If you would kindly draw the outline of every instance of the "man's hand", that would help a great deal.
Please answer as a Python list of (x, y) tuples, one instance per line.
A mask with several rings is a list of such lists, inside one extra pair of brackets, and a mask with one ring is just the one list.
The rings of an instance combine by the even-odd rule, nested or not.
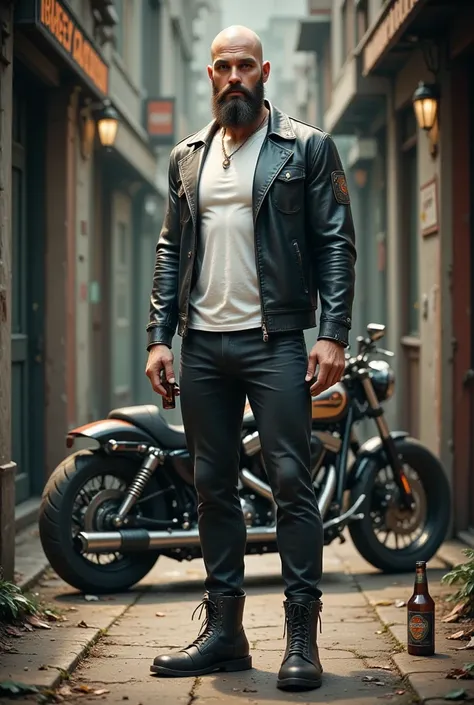
[(345, 367), (345, 355), (344, 348), (339, 344), (330, 340), (320, 339), (314, 346), (309, 354), (307, 374), (305, 378), (307, 382), (312, 381), (315, 376), (316, 366), (319, 365), (319, 369), (317, 378), (310, 388), (311, 395), (315, 396), (321, 393), (340, 380)]
[(164, 369), (167, 381), (172, 384), (176, 384), (176, 381), (173, 366), (174, 356), (172, 351), (165, 345), (156, 344), (150, 349), (146, 367), (146, 374), (150, 380), (154, 391), (162, 396), (166, 396), (166, 390), (162, 385), (160, 379), (161, 370)]

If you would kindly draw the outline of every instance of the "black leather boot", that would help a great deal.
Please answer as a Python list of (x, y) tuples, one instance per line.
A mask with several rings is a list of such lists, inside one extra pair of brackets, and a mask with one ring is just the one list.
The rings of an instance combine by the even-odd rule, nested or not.
[(323, 669), (319, 657), (317, 641), (317, 628), (322, 608), (322, 604), (320, 600), (311, 601), (307, 599), (294, 599), (284, 602), (285, 614), (285, 627), (287, 634), (287, 644), (281, 667), (278, 676), (277, 687), (284, 690), (311, 690), (321, 686)]
[(252, 665), (252, 660), (249, 654), (249, 645), (242, 624), (245, 595), (239, 596), (227, 596), (208, 594), (192, 615), (201, 607), (201, 611), (206, 608), (206, 616), (202, 630), (194, 642), (182, 650), (173, 653), (157, 656), (150, 670), (160, 676), (172, 676), (176, 677), (191, 676), (198, 676), (217, 671), (241, 671), (250, 669)]

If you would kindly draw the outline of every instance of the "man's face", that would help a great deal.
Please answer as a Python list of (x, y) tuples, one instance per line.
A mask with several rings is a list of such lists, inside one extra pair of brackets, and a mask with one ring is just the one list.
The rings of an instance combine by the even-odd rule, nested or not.
[(264, 102), (264, 83), (268, 80), (269, 70), (268, 62), (261, 63), (249, 47), (235, 45), (235, 47), (223, 47), (218, 49), (215, 54), (212, 66), (208, 66), (208, 72), (213, 86), (212, 107), (214, 116), (220, 125), (226, 127), (240, 127), (253, 124), (259, 115)]

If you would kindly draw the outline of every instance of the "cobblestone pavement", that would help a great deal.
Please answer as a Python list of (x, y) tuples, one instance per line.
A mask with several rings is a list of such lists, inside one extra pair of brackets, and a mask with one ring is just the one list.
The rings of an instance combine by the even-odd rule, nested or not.
[[(64, 702), (99, 702), (110, 705), (124, 701), (128, 705), (184, 704), (208, 705), (262, 703), (334, 703), (340, 705), (369, 705), (386, 702), (401, 705), (429, 700), (429, 705), (447, 704), (443, 696), (458, 688), (460, 682), (446, 680), (445, 675), (453, 657), (445, 651), (454, 643), (442, 640), (439, 655), (431, 659), (418, 659), (408, 656), (404, 650), (406, 629), (406, 609), (395, 605), (410, 598), (414, 576), (385, 576), (378, 574), (357, 555), (351, 543), (325, 549), (323, 630), (319, 637), (321, 657), (325, 671), (322, 689), (302, 693), (287, 693), (276, 690), (276, 676), (284, 649), (283, 630), (283, 587), (280, 576), (280, 562), (277, 554), (247, 558), (245, 626), (252, 650), (253, 669), (243, 673), (210, 675), (199, 678), (159, 678), (149, 675), (149, 667), (155, 654), (186, 645), (198, 634), (200, 623), (191, 621), (192, 612), (202, 599), (204, 570), (201, 561), (182, 564), (162, 558), (137, 589), (126, 594), (88, 601), (57, 579), (42, 579), (40, 594), (61, 610), (67, 621), (58, 623), (49, 631), (37, 630), (15, 641), (16, 653), (0, 654), (0, 681), (9, 678), (42, 687), (60, 684), (57, 691)], [(434, 595), (439, 591), (439, 579), (447, 568), (435, 559), (429, 566), (430, 586)], [(86, 655), (70, 676), (63, 679), (66, 670), (74, 668), (85, 650)], [(13, 702), (0, 696), (0, 704)], [(15, 702), (30, 702), (24, 696)]]

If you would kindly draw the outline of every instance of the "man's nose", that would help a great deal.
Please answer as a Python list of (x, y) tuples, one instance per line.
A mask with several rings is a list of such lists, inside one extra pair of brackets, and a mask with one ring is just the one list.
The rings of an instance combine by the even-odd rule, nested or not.
[(231, 74), (229, 78), (229, 83), (233, 84), (240, 83), (241, 81), (240, 77), (237, 70), (235, 69), (233, 69)]

